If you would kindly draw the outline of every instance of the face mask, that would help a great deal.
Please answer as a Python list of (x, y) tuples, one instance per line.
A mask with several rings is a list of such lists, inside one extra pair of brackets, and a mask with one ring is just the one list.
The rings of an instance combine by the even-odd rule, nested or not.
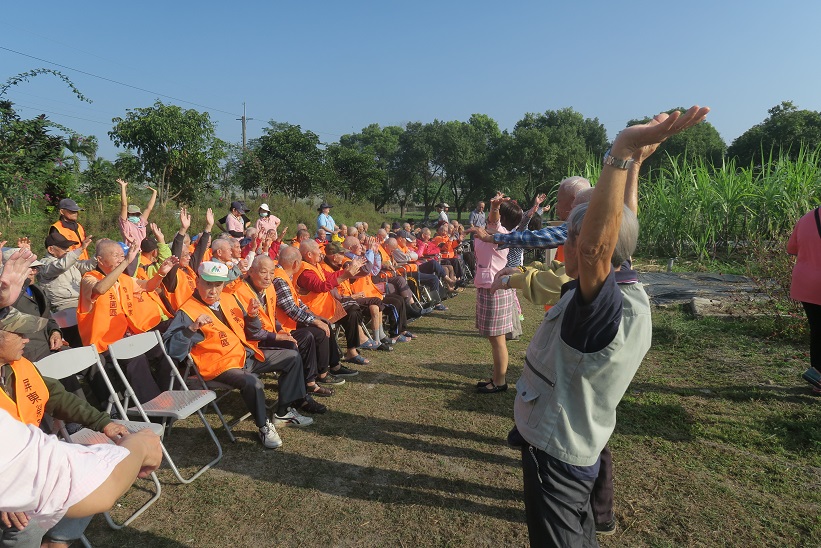
[(139, 216), (130, 216), (126, 219), (130, 222), (134, 224), (139, 224), (139, 223), (141, 219)]
[(265, 218), (268, 217), (269, 213), (265, 212), (260, 212), (260, 216), (261, 218)]

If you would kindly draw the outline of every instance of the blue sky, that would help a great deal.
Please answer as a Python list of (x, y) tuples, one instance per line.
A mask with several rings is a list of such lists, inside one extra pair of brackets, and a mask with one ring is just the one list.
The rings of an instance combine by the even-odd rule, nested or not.
[(371, 123), (403, 125), (410, 121), (467, 120), (472, 113), (485, 113), (509, 130), (526, 113), (569, 107), (602, 121), (612, 138), (629, 119), (696, 103), (713, 107), (709, 119), (728, 143), (767, 116), (767, 109), (787, 99), (804, 109), (821, 110), (818, 62), (821, 3), (788, 1), (776, 3), (752, 1), (630, 2), (628, 6), (606, 2), (358, 2), (204, 2), (88, 2), (72, 5), (50, 2), (12, 2), (5, 6), (0, 28), (0, 46), (154, 92), (140, 91), (0, 49), (0, 80), (32, 68), (45, 67), (61, 69), (93, 103), (80, 103), (59, 80), (42, 76), (7, 93), (26, 118), (47, 111), (50, 118), (79, 132), (99, 136), (101, 155), (112, 160), (118, 152), (107, 136), (112, 117), (125, 115), (126, 109), (150, 106), (156, 99), (210, 112), (222, 139), (239, 143), (242, 103), (247, 101), (249, 138), (257, 137), (270, 119), (302, 125), (330, 143)]

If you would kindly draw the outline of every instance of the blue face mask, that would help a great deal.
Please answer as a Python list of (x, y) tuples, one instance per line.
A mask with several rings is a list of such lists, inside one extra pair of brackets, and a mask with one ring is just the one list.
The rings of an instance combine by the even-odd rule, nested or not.
[(265, 218), (268, 217), (269, 213), (267, 212), (260, 212), (259, 214), (261, 218)]
[(130, 216), (126, 219), (130, 222), (134, 224), (139, 224), (141, 217), (139, 216)]

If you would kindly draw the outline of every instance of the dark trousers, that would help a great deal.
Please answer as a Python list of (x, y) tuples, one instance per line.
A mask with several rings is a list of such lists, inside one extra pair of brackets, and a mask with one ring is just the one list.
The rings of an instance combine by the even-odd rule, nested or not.
[(285, 349), (265, 349), (265, 362), (260, 362), (252, 357), (247, 360), (243, 368), (230, 369), (217, 376), (215, 380), (238, 389), (258, 428), (265, 426), (267, 421), (266, 404), (264, 384), (259, 378), (259, 374), (277, 371), (280, 373), (278, 381), (278, 407), (280, 412), (293, 403), (303, 399), (306, 393), (301, 356), (297, 351)]
[(821, 371), (821, 305), (806, 302), (802, 302), (810, 327), (810, 354), (811, 366), (817, 370)]
[(348, 349), (356, 348), (360, 346), (359, 326), (363, 318), (363, 313), (359, 305), (354, 302), (348, 302), (344, 304), (346, 316), (339, 320), (346, 335), (346, 344)]
[(573, 547), (598, 547), (595, 523), (590, 503), (590, 497), (595, 478), (587, 480), (571, 477), (561, 466), (556, 459), (544, 452), (527, 444), (522, 447), (522, 460), (526, 517), (531, 547), (536, 548), (554, 547), (558, 548)]
[[(127, 360), (121, 360), (119, 364), (139, 401), (144, 403), (153, 399), (171, 387), (171, 367), (159, 347), (155, 347), (146, 354)], [(121, 391), (124, 387), (112, 364), (108, 351), (101, 354), (101, 360), (115, 390)], [(109, 391), (101, 377), (95, 374), (90, 383), (93, 393), (102, 405), (109, 400)]]
[(290, 334), (297, 341), (299, 351), (303, 364), (303, 370), (306, 383), (314, 382), (318, 374), (324, 373), (328, 368), (328, 338), (320, 328), (312, 326), (292, 330)]
[(389, 311), (389, 332), (392, 338), (407, 330), (407, 305), (405, 300), (400, 294), (391, 294), (384, 297), (383, 302), (390, 307), (386, 307)]
[(74, 325), (76, 326), (72, 326), (61, 328), (62, 336), (64, 340), (68, 342), (71, 348), (78, 348), (84, 346), (81, 338), (79, 332), (78, 326)]
[(441, 284), (439, 278), (434, 274), (425, 273), (420, 270), (417, 273), (419, 283), (423, 284), (430, 288), (438, 294), (441, 290)]
[(405, 277), (401, 276), (395, 276), (386, 280), (385, 289), (385, 293), (387, 294), (391, 293), (391, 290), (397, 293), (401, 293), (404, 291), (409, 289), (407, 281)]
[(594, 517), (597, 524), (607, 524), (612, 521), (614, 517), (613, 510), (614, 488), (613, 481), (613, 473), (612, 456), (609, 445), (605, 445), (600, 455), (600, 467), (598, 476), (595, 481), (590, 499)]
[(448, 259), (441, 259), (441, 263), (452, 266), (454, 270), (454, 277), (461, 279), (463, 276), (461, 262), (458, 258), (450, 258)]
[(446, 274), (439, 261), (437, 260), (430, 260), (419, 265), (418, 269), (420, 273), (430, 274), (434, 274), (438, 277), (444, 277)]

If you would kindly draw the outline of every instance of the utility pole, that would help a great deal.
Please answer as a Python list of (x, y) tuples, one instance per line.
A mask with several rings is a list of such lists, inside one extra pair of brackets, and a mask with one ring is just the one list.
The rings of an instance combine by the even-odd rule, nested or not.
[(246, 126), (248, 120), (255, 120), (252, 118), (246, 118), (246, 104), (247, 103), (243, 102), (243, 113), (242, 117), (237, 119), (241, 121), (242, 127), (242, 144), (243, 150), (247, 150), (247, 137)]

